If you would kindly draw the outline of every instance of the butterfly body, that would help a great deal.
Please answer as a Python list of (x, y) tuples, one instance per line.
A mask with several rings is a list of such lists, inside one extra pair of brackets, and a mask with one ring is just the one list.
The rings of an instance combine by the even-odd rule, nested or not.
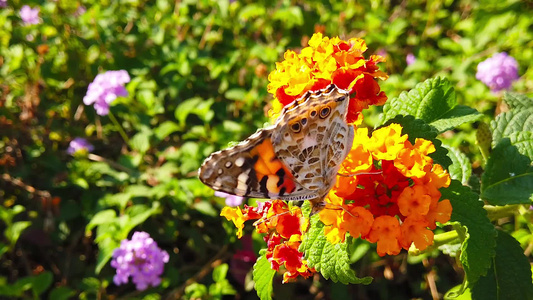
[(199, 177), (202, 182), (216, 190), (240, 196), (295, 201), (309, 200), (312, 205), (312, 214), (321, 210), (325, 205), (324, 198), (335, 183), (340, 165), (351, 149), (354, 133), (353, 127), (345, 122), (349, 100), (349, 92), (331, 85), (325, 89), (313, 92), (308, 92), (300, 98), (285, 106), (274, 125), (260, 130), (242, 142), (230, 148), (216, 152), (206, 159), (199, 171)]

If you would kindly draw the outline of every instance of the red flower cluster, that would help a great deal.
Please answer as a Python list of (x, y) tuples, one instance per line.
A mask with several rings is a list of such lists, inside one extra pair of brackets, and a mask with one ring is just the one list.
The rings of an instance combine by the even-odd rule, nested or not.
[(290, 103), (310, 90), (317, 90), (325, 88), (332, 83), (336, 84), (339, 88), (347, 90), (353, 95), (350, 101), (347, 121), (351, 123), (358, 119), (359, 113), (370, 105), (383, 105), (388, 97), (383, 93), (374, 78), (385, 79), (389, 77), (377, 68), (377, 64), (384, 61), (384, 58), (378, 55), (371, 55), (367, 61), (362, 55), (367, 49), (365, 41), (358, 38), (353, 38), (346, 41), (342, 40), (337, 37), (331, 38), (323, 37), (321, 33), (315, 33), (309, 41), (309, 46), (303, 49), (300, 54), (288, 49), (284, 56), (285, 60), (276, 64), (276, 69), (268, 75), (269, 80), (268, 91), (275, 96), (271, 116), (276, 117), (284, 106)]
[(266, 233), (264, 238), (267, 244), (267, 248), (266, 257), (271, 264), (272, 269), (278, 271), (283, 266), (285, 270), (283, 277), (283, 282), (287, 282), (291, 279), (295, 278), (300, 275), (306, 278), (312, 275), (316, 271), (308, 267), (302, 252), (297, 251), (301, 243), (302, 233), (306, 231), (308, 226), (308, 222), (307, 218), (303, 217), (299, 207), (295, 207), (289, 208), (287, 204), (280, 200), (266, 201), (262, 208), (252, 207), (245, 205), (244, 209), (227, 207), (222, 210), (221, 215), (232, 221), (239, 230), (238, 237), (242, 237), (242, 229), (246, 220), (259, 220), (254, 223), (257, 233)]

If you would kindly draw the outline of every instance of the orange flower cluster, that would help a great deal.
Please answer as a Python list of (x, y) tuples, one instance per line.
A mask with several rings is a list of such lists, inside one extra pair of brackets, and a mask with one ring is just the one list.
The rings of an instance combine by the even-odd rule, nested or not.
[(264, 238), (267, 244), (267, 248), (266, 257), (269, 261), (273, 270), (279, 271), (282, 265), (286, 271), (283, 276), (283, 283), (300, 276), (309, 277), (316, 271), (308, 267), (306, 261), (303, 257), (303, 253), (298, 251), (298, 249), (301, 243), (302, 233), (306, 231), (309, 224), (307, 218), (303, 217), (299, 207), (295, 207), (289, 208), (287, 204), (280, 200), (266, 201), (261, 208), (256, 207), (252, 207), (245, 205), (244, 209), (238, 208), (224, 207), (220, 215), (232, 221), (238, 229), (238, 237), (242, 238), (242, 230), (244, 226), (244, 222), (248, 220), (259, 220), (254, 223), (257, 233), (268, 233)]
[(330, 243), (344, 242), (347, 231), (353, 237), (360, 237), (377, 244), (377, 251), (380, 256), (398, 254), (402, 248), (409, 249), (412, 243), (421, 251), (433, 243), (433, 229), (437, 228), (435, 222), (446, 223), (450, 218), (452, 210), (450, 201), (446, 199), (439, 201), (441, 194), (438, 189), (450, 185), (450, 175), (439, 165), (434, 163), (428, 155), (436, 150), (430, 141), (418, 138), (414, 145), (401, 133), (402, 127), (396, 123), (374, 131), (369, 138), (367, 128), (357, 128), (351, 151), (343, 163), (340, 172), (343, 176), (338, 176), (336, 184), (327, 197), (326, 201), (344, 209), (324, 209), (319, 214), (320, 220), (326, 225), (325, 234)]
[(300, 54), (290, 50), (284, 53), (285, 60), (276, 64), (276, 70), (270, 73), (268, 78), (270, 82), (268, 86), (268, 92), (272, 93), (275, 98), (271, 112), (271, 117), (276, 117), (284, 106), (290, 103), (310, 90), (317, 90), (325, 88), (333, 82), (340, 88), (351, 91), (352, 97), (350, 101), (347, 121), (351, 123), (356, 120), (361, 111), (371, 105), (383, 105), (387, 98), (384, 92), (380, 91), (380, 87), (374, 78), (384, 79), (389, 78), (386, 74), (378, 69), (377, 64), (385, 59), (378, 55), (371, 55), (369, 60), (365, 60), (362, 54), (368, 49), (363, 39), (355, 38), (344, 41), (337, 37), (331, 38), (323, 37), (321, 33), (315, 33), (309, 41), (309, 46), (302, 49)]

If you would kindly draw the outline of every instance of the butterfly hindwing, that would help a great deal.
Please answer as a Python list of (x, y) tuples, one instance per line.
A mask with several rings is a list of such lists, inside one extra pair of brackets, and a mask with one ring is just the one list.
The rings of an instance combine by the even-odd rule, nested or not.
[(224, 150), (216, 152), (206, 159), (199, 171), (199, 177), (202, 182), (216, 190), (240, 196), (259, 198), (284, 199), (295, 197), (303, 197), (303, 201), (311, 196), (306, 196), (306, 190), (296, 183), (291, 173), (276, 156), (271, 140), (272, 133), (276, 128), (270, 127), (258, 131), (243, 142)]

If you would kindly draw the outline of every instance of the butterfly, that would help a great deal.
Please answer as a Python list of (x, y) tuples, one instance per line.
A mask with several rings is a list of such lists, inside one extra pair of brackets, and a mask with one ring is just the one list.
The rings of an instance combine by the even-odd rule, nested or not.
[(238, 196), (293, 201), (309, 200), (311, 204), (311, 216), (326, 207), (325, 197), (335, 184), (337, 174), (343, 161), (351, 149), (354, 136), (354, 128), (346, 120), (350, 96), (348, 91), (331, 84), (327, 88), (316, 91), (309, 91), (284, 107), (274, 125), (259, 130), (248, 138), (234, 146), (211, 154), (204, 162), (199, 170), (199, 179), (205, 184), (215, 190)]

